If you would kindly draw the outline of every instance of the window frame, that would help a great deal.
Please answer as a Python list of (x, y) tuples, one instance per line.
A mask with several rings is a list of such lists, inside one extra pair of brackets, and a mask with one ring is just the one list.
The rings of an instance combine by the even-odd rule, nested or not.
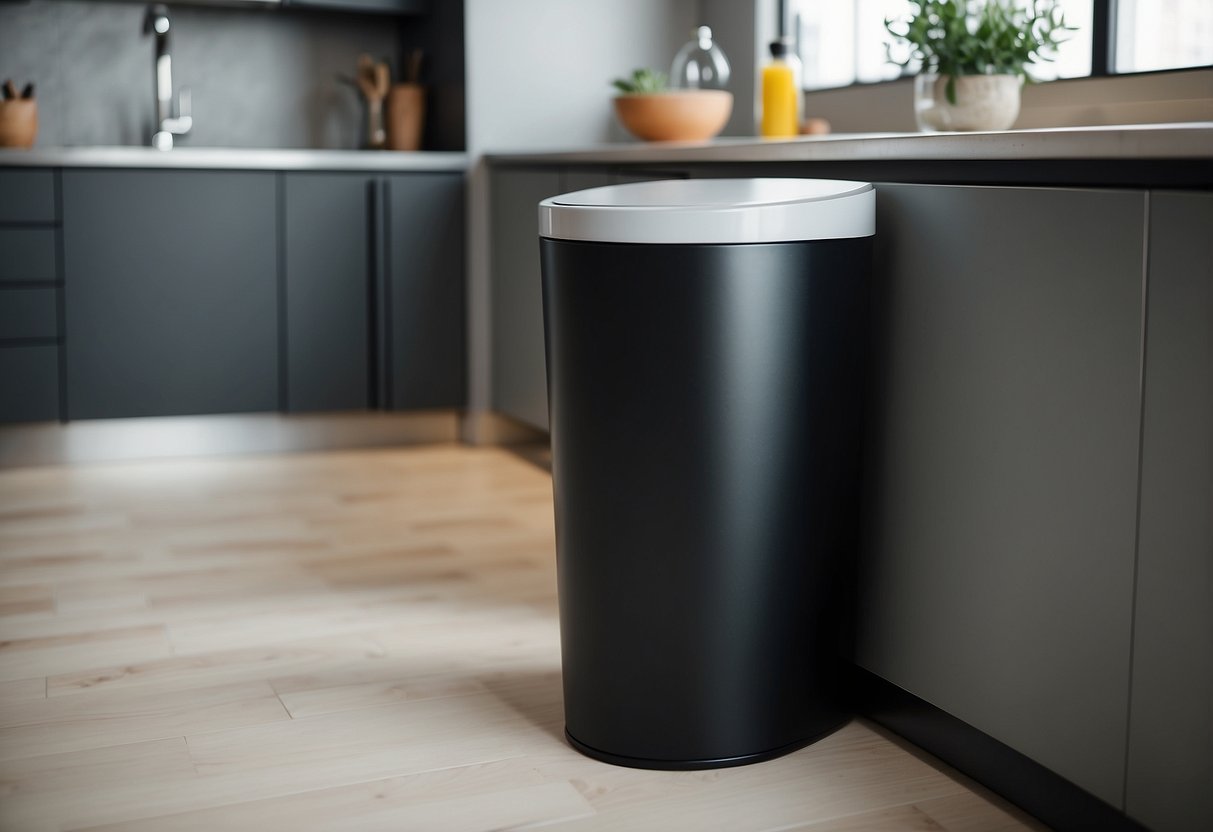
[[(1036, 82), (1044, 84), (1060, 81), (1074, 81), (1097, 78), (1132, 77), (1194, 71), (1213, 68), (1213, 63), (1179, 67), (1119, 72), (1115, 70), (1116, 30), (1116, 7), (1118, 0), (1093, 0), (1091, 36), (1091, 68), (1088, 75), (1052, 79)], [(917, 74), (904, 69), (897, 78), (874, 81), (854, 81), (845, 85), (825, 87), (803, 88), (802, 93), (811, 93), (870, 87), (899, 82)], [(781, 14), (785, 0), (780, 0)]]

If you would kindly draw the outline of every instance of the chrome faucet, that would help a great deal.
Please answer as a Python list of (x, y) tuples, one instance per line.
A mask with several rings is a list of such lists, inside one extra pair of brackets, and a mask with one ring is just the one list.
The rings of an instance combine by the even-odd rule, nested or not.
[(171, 25), (167, 7), (162, 4), (148, 5), (144, 20), (143, 34), (153, 34), (155, 39), (154, 88), (156, 106), (155, 121), (152, 138), (152, 146), (161, 150), (171, 150), (174, 143), (174, 136), (187, 134), (192, 128), (190, 89), (182, 87), (179, 94), (177, 115), (173, 116), (173, 90), (171, 60), (169, 52), (169, 33)]

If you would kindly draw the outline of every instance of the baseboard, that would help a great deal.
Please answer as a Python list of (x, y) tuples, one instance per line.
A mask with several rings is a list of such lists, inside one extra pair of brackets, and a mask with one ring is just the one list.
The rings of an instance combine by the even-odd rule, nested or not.
[(466, 414), (462, 427), (462, 437), (465, 442), (472, 445), (521, 445), (547, 442), (550, 434), (537, 428), (494, 411), (477, 411)]
[(1022, 754), (901, 688), (857, 666), (854, 678), (854, 694), (858, 712), (983, 785), (1052, 828), (1064, 832), (1143, 832), (1145, 828), (1111, 806)]
[(390, 446), (459, 441), (459, 412), (452, 410), (397, 413), (367, 411), (312, 414), (281, 414), (273, 413), (86, 420), (64, 423), (36, 423), (0, 426), (0, 468), (182, 457), (276, 453)]

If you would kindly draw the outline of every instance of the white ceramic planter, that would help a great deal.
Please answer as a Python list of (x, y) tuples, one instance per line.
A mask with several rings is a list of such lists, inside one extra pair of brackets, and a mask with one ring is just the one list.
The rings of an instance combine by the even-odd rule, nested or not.
[(955, 104), (949, 101), (946, 93), (948, 77), (924, 72), (915, 78), (915, 114), (919, 129), (923, 131), (978, 131), (1005, 130), (1011, 128), (1019, 113), (1020, 103), (1021, 77), (1013, 75), (983, 75), (959, 76), (955, 78)]

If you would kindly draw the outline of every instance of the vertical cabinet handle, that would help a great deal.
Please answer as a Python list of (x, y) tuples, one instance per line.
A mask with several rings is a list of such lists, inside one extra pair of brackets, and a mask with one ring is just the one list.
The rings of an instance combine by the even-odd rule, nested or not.
[(373, 265), (372, 295), (373, 369), (372, 384), (375, 400), (374, 405), (381, 409), (389, 409), (391, 404), (391, 296), (390, 273), (390, 184), (387, 178), (378, 178), (372, 181), (372, 253), (371, 258)]
[(368, 397), (368, 406), (374, 410), (382, 406), (381, 392), (382, 380), (381, 362), (379, 346), (380, 338), (379, 307), (381, 258), (381, 244), (380, 217), (382, 213), (381, 196), (378, 178), (366, 181), (367, 215), (367, 263), (366, 286), (368, 336), (367, 345), (368, 365), (367, 369)]

